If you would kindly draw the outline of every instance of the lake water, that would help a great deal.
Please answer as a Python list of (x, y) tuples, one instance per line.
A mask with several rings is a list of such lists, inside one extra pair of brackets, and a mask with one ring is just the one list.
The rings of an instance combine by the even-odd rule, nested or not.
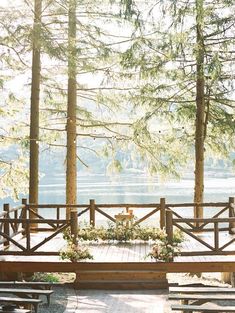
[[(161, 182), (156, 178), (141, 174), (124, 174), (116, 176), (111, 176), (92, 174), (78, 175), (78, 203), (88, 203), (90, 199), (95, 199), (97, 203), (148, 203), (159, 202), (159, 198), (163, 197), (167, 198), (167, 202), (176, 203), (193, 201), (193, 196), (194, 182), (192, 178), (186, 178), (179, 181), (175, 180), (168, 182)], [(227, 201), (228, 197), (235, 195), (235, 176), (217, 177), (213, 177), (212, 175), (205, 178), (205, 201)], [(40, 203), (65, 203), (65, 179), (64, 175), (57, 175), (49, 178), (45, 176), (41, 181), (40, 186)]]
[[(186, 177), (180, 180), (173, 180), (166, 182), (161, 182), (156, 178), (141, 174), (123, 174), (115, 176), (108, 176), (100, 174), (78, 174), (78, 203), (88, 203), (90, 199), (95, 199), (96, 203), (158, 203), (161, 196), (166, 198), (167, 203), (172, 203), (193, 202), (193, 196), (194, 182), (192, 177)], [(235, 195), (235, 176), (228, 173), (208, 172), (205, 176), (205, 202), (227, 202), (228, 198)], [(62, 173), (52, 176), (45, 176), (40, 180), (39, 197), (39, 203), (57, 203), (61, 204), (65, 203), (65, 177)], [(13, 204), (11, 199), (3, 199), (0, 203), (9, 202)], [(51, 211), (47, 210), (46, 213), (47, 217), (51, 216)], [(102, 220), (101, 215), (97, 220)]]

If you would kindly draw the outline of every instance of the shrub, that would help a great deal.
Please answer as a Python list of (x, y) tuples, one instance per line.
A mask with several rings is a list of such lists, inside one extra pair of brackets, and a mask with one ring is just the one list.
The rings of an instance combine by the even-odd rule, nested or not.
[(32, 277), (31, 276), (30, 281), (37, 282), (53, 282), (51, 283), (59, 282), (59, 278), (51, 273), (44, 273), (36, 272), (38, 273), (34, 273)]

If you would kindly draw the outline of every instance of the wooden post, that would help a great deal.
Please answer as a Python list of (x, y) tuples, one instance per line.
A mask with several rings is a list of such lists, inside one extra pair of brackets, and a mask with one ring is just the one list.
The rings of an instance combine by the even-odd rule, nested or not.
[(172, 244), (173, 238), (173, 215), (171, 210), (166, 210), (166, 230), (167, 238), (170, 244), (171, 242)]
[(163, 229), (166, 227), (166, 215), (165, 198), (160, 198), (160, 228)]
[(71, 233), (72, 239), (74, 244), (77, 244), (77, 239), (78, 227), (77, 214), (77, 210), (71, 210), (70, 212), (71, 228)]
[(27, 252), (29, 252), (31, 247), (30, 240), (31, 240), (30, 237), (30, 220), (27, 220), (25, 224), (26, 225), (25, 229), (26, 237), (26, 246)]
[[(232, 272), (224, 272), (226, 273), (221, 273), (221, 278), (222, 282), (227, 283), (234, 285), (234, 273)], [(229, 217), (235, 217), (235, 198), (233, 197), (229, 197)], [(235, 234), (235, 222), (229, 222), (229, 234)]]
[(231, 284), (231, 275), (234, 273), (226, 272), (222, 272), (221, 275), (221, 281), (224, 283)]
[(90, 226), (91, 224), (94, 228), (95, 226), (95, 201), (94, 199), (90, 199)]
[[(229, 217), (235, 217), (235, 198), (233, 197), (229, 197)], [(235, 222), (230, 222), (229, 225), (229, 234), (234, 234), (235, 232)]]
[[(4, 233), (9, 236), (10, 236), (10, 234), (9, 221), (5, 221), (4, 224)], [(9, 219), (9, 204), (4, 204), (3, 207), (3, 211), (7, 213), (4, 216), (5, 219)], [(9, 245), (9, 240), (5, 238), (6, 241), (4, 241), (4, 247), (10, 246)]]
[(214, 225), (214, 243), (215, 251), (218, 251), (219, 247), (219, 227), (218, 222), (215, 222)]
[(57, 226), (58, 229), (59, 227), (60, 223), (59, 225), (60, 215), (60, 207), (57, 207), (56, 210)]
[[(27, 200), (28, 199), (24, 198), (22, 200), (22, 205), (24, 205), (24, 208), (22, 208), (22, 216), (21, 214), (22, 218), (23, 219), (27, 219)], [(24, 229), (26, 228), (26, 224), (24, 223), (22, 223), (22, 228)]]

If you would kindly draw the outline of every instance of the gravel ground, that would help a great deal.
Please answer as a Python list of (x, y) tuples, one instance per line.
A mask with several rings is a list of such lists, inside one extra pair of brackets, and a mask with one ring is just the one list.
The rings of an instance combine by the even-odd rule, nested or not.
[(68, 301), (69, 292), (68, 288), (64, 287), (53, 287), (54, 292), (51, 296), (50, 304), (49, 307), (46, 301), (46, 297), (40, 297), (43, 301), (43, 303), (39, 305), (39, 309), (38, 312), (41, 313), (62, 313), (65, 311)]

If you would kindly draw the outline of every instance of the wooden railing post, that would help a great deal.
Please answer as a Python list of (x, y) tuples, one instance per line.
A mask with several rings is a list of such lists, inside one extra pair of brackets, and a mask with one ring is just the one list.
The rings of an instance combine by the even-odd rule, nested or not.
[[(235, 198), (233, 197), (229, 197), (229, 217), (235, 217)], [(229, 222), (229, 232), (230, 234), (234, 234), (235, 232), (235, 222)]]
[[(5, 221), (4, 224), (4, 233), (8, 236), (10, 236), (10, 232), (9, 221)], [(3, 207), (3, 211), (7, 213), (6, 214), (5, 213), (4, 218), (8, 219), (10, 218), (9, 213), (9, 204), (7, 203), (8, 204), (4, 204)], [(5, 246), (9, 246), (9, 241), (7, 238), (4, 242), (4, 246), (7, 247)]]
[(56, 209), (56, 213), (57, 225), (56, 223), (57, 227), (58, 229), (59, 227), (60, 223), (59, 225), (60, 215), (60, 207), (57, 207)]
[(94, 199), (90, 199), (90, 225), (95, 226), (95, 201)]
[(165, 198), (160, 198), (160, 228), (163, 229), (166, 227), (166, 211), (165, 202), (166, 204)]
[(26, 244), (26, 248), (27, 252), (30, 252), (31, 247), (31, 243), (30, 240), (31, 242), (30, 236), (31, 238), (30, 233), (30, 220), (26, 220), (25, 224), (25, 228)]
[(166, 210), (166, 231), (168, 242), (171, 244), (173, 240), (173, 215), (171, 210)]
[(77, 240), (78, 226), (77, 214), (77, 210), (71, 210), (70, 213), (71, 229), (71, 233), (72, 239), (74, 244), (77, 244)]
[(218, 251), (219, 249), (219, 227), (218, 222), (215, 222), (214, 225), (214, 245), (215, 251)]
[[(22, 208), (22, 216), (21, 214), (22, 219), (27, 219), (27, 199), (25, 198), (22, 199), (22, 206), (23, 204), (24, 208)], [(22, 223), (22, 228), (25, 229), (26, 229), (26, 224), (24, 223)]]

